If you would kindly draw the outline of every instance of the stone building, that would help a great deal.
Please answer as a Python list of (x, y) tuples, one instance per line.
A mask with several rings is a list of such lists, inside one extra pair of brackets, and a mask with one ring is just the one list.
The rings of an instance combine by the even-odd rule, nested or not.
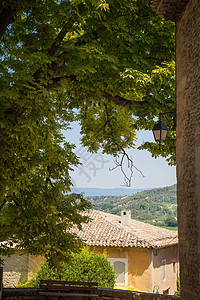
[(178, 208), (179, 240), (181, 295), (181, 300), (196, 300), (200, 299), (200, 0), (152, 0), (152, 9), (159, 15), (167, 20), (171, 20), (176, 22), (176, 83), (177, 123), (177, 145), (176, 149), (177, 157), (177, 186)]

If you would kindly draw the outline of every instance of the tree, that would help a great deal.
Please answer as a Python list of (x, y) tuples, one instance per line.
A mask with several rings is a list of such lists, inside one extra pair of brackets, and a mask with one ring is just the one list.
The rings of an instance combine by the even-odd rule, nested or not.
[(62, 263), (61, 268), (62, 269), (56, 270), (50, 267), (47, 261), (43, 262), (40, 269), (34, 278), (30, 281), (24, 284), (25, 286), (34, 287), (39, 287), (40, 280), (46, 280), (50, 279), (54, 280), (75, 281), (98, 282), (98, 286), (108, 288), (113, 288), (115, 284), (115, 273), (108, 261), (105, 254), (100, 254), (90, 251), (87, 247), (80, 252), (72, 255), (72, 259), (70, 263)]
[[(63, 140), (62, 130), (68, 127), (72, 121), (77, 120), (81, 123), (82, 143), (92, 152), (102, 149), (105, 154), (122, 155), (121, 162), (127, 157), (124, 148), (135, 147), (136, 129), (151, 129), (157, 113), (175, 110), (174, 82), (174, 25), (170, 22), (165, 22), (153, 13), (149, 6), (151, 0), (72, 0), (22, 0), (0, 0), (0, 61), (0, 103), (1, 107), (0, 142), (0, 219), (1, 241), (9, 241), (0, 245), (0, 253), (4, 254), (12, 251), (12, 245), (36, 254), (45, 254), (53, 263), (59, 255), (64, 256), (62, 251), (77, 245), (77, 239), (68, 232), (73, 223), (80, 226), (85, 219), (80, 215), (81, 210), (89, 209), (89, 204), (79, 195), (69, 195), (71, 181), (68, 172), (79, 163), (73, 151), (74, 146)], [(175, 160), (175, 134), (172, 130), (172, 122), (167, 121), (170, 131), (165, 145), (161, 149), (155, 144), (145, 143), (141, 148), (149, 149), (154, 156), (165, 155), (171, 164)]]
[(164, 221), (165, 221), (165, 225), (171, 227), (176, 227), (178, 224), (176, 219), (172, 216), (168, 216)]

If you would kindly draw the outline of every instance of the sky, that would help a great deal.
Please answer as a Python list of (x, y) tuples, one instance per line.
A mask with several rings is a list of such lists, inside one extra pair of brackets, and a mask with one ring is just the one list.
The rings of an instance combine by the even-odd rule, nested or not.
[[(75, 152), (80, 158), (82, 165), (76, 168), (71, 174), (72, 180), (74, 187), (99, 188), (122, 188), (124, 183), (123, 175), (120, 169), (111, 170), (115, 165), (113, 157), (110, 155), (106, 155), (99, 152), (95, 154), (88, 153), (86, 148), (82, 147), (80, 143), (80, 125), (75, 121), (72, 125), (72, 129), (64, 132), (64, 135), (67, 141), (73, 142), (76, 146)], [(133, 160), (136, 167), (142, 172), (144, 176), (139, 172), (135, 170), (130, 189), (147, 189), (168, 186), (172, 185), (176, 183), (176, 168), (168, 165), (164, 158), (153, 158), (149, 152), (145, 150), (129, 149), (128, 153)], [(137, 134), (137, 141), (136, 146), (139, 146), (143, 141), (147, 141), (151, 142), (154, 141), (153, 134), (151, 131), (139, 131)]]

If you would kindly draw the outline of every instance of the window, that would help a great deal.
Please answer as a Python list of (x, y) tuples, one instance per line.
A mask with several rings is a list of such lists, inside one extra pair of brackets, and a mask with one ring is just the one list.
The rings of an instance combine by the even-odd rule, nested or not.
[(116, 281), (116, 283), (125, 285), (125, 263), (120, 261), (115, 261), (113, 265), (114, 267), (115, 272), (117, 276)]
[(166, 280), (166, 259), (162, 260), (162, 277), (163, 281)]
[(108, 258), (109, 263), (110, 263), (114, 270), (116, 274), (116, 284), (119, 285), (128, 286), (128, 259), (126, 258)]

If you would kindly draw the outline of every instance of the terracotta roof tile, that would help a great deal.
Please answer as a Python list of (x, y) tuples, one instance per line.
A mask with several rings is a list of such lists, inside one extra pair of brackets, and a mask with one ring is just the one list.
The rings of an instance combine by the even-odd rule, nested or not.
[(87, 223), (82, 225), (82, 229), (81, 231), (76, 227), (74, 227), (73, 232), (78, 234), (78, 235), (87, 245), (92, 246), (102, 246), (106, 247), (110, 246), (115, 247), (135, 247), (150, 248), (165, 247), (169, 245), (176, 244), (178, 243), (178, 236), (177, 231), (173, 231), (165, 229), (135, 220), (131, 219), (130, 223), (131, 224), (127, 226), (120, 223), (121, 217), (107, 213), (95, 210), (91, 210), (84, 213), (89, 216), (92, 220)]

